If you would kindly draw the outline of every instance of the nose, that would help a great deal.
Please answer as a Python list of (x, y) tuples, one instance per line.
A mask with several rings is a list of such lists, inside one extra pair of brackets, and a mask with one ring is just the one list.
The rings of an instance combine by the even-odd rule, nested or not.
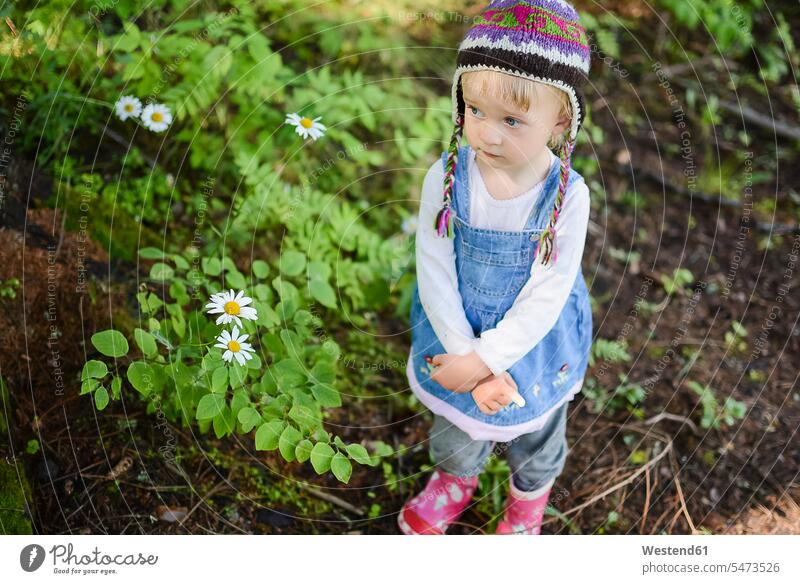
[(502, 140), (502, 133), (498, 129), (494, 128), (492, 124), (484, 124), (482, 128), (481, 137), (481, 141), (488, 146), (493, 146), (501, 144)]

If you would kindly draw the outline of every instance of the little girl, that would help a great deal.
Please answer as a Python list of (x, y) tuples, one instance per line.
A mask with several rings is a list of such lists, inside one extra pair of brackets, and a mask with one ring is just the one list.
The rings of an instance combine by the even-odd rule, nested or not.
[[(420, 401), (434, 413), (429, 452), (437, 467), (423, 491), (403, 505), (397, 521), (405, 534), (443, 534), (469, 504), (484, 465), (496, 442), (507, 442), (508, 460), (512, 472), (509, 497), (496, 533), (538, 534), (552, 485), (563, 469), (567, 450), (565, 432), (567, 404), (582, 387), (592, 339), (592, 313), (581, 265), (590, 209), (588, 188), (580, 175), (571, 169), (570, 157), (585, 114), (582, 88), (589, 72), (590, 54), (586, 34), (574, 9), (564, 0), (495, 0), (478, 16), (460, 45), (452, 88), (454, 131), (449, 148), (429, 170), (424, 180), (416, 239), (417, 281), (411, 308), (412, 343), (407, 370), (410, 386)], [(459, 146), (463, 132), (469, 145)]]

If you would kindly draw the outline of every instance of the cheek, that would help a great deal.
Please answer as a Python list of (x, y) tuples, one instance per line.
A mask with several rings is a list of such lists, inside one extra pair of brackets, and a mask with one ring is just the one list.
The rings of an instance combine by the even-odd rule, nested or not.
[(467, 140), (471, 142), (471, 138), (474, 137), (475, 131), (475, 121), (468, 116), (465, 120), (464, 129), (464, 135), (466, 136)]

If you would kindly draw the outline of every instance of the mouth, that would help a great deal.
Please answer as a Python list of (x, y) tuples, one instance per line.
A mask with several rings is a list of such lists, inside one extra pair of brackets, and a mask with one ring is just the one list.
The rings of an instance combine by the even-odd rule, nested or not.
[(501, 156), (499, 155), (490, 153), (483, 150), (481, 150), (479, 151), (491, 158), (498, 158)]

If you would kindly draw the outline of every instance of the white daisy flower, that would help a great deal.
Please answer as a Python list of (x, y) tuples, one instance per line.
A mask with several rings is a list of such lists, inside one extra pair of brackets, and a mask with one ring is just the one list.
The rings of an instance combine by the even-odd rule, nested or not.
[(215, 324), (227, 324), (234, 321), (240, 326), (242, 326), (240, 318), (252, 320), (257, 320), (257, 312), (255, 308), (247, 306), (253, 302), (252, 298), (245, 296), (243, 291), (239, 291), (236, 295), (232, 289), (228, 292), (224, 292), (213, 294), (210, 298), (210, 302), (205, 307), (209, 309), (207, 314), (214, 314), (221, 313), (217, 319)]
[(120, 97), (115, 104), (116, 113), (120, 120), (124, 121), (130, 117), (137, 118), (142, 111), (142, 105), (140, 99), (129, 95)]
[(238, 326), (234, 326), (233, 331), (224, 330), (216, 339), (219, 342), (213, 346), (226, 350), (222, 356), (224, 361), (230, 362), (235, 358), (240, 365), (244, 365), (246, 361), (251, 359), (254, 352), (251, 344), (245, 342), (250, 335), (245, 334), (240, 336)]
[(147, 104), (141, 114), (141, 120), (145, 127), (156, 133), (162, 132), (168, 128), (172, 120), (172, 115), (169, 108), (163, 104)]
[(313, 119), (313, 120), (307, 117), (302, 117), (295, 113), (289, 113), (286, 118), (285, 123), (295, 126), (295, 132), (304, 138), (310, 137), (314, 140), (322, 136), (327, 128), (326, 126), (318, 122), (321, 118), (321, 116)]

